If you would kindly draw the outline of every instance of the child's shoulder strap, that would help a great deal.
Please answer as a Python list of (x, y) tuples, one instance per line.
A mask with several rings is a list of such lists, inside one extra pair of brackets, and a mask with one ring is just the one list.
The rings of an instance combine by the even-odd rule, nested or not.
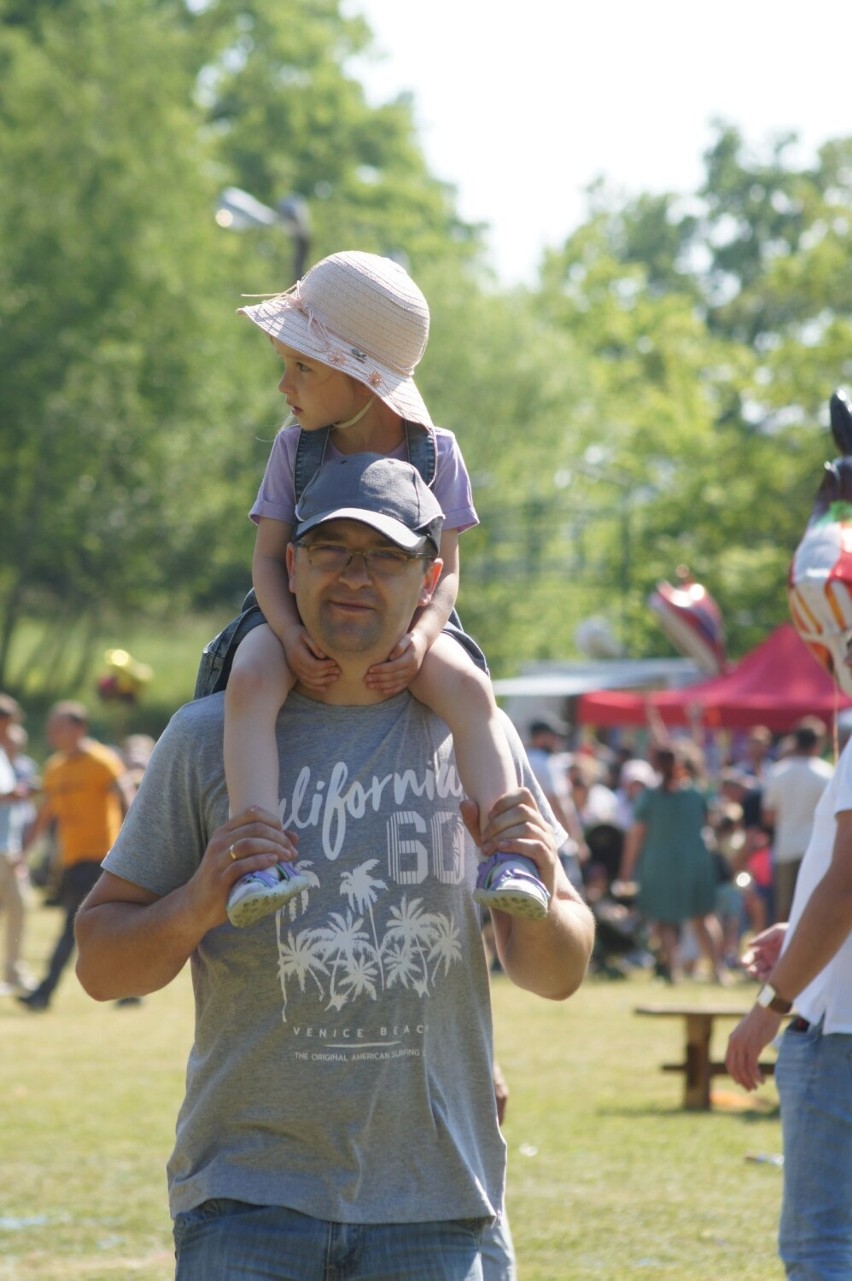
[[(300, 429), (294, 464), (294, 492), (297, 503), (305, 487), (324, 462), (331, 427), (307, 432)], [(404, 427), (409, 461), (418, 470), (426, 484), (431, 487), (434, 481), (437, 467), (437, 446), (434, 432), (423, 425), (404, 421)]]
[(409, 461), (419, 472), (425, 483), (431, 488), (434, 482), (437, 466), (437, 446), (435, 433), (424, 425), (405, 421), (404, 425)]
[(300, 430), (294, 464), (294, 490), (296, 502), (298, 502), (305, 487), (322, 465), (324, 459), (331, 428), (327, 427), (313, 431)]

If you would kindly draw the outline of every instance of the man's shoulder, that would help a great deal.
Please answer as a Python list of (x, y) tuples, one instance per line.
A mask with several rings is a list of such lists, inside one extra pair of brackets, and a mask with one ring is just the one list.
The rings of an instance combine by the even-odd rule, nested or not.
[(82, 753), (94, 760), (111, 763), (120, 760), (119, 750), (95, 739), (86, 739), (81, 746)]
[(778, 762), (774, 769), (778, 771), (775, 777), (789, 783), (798, 778), (803, 779), (817, 777), (821, 779), (829, 778), (833, 775), (834, 767), (819, 756), (809, 755), (795, 755), (784, 761)]
[(126, 772), (126, 767), (118, 750), (94, 739), (87, 739), (81, 746), (82, 755), (92, 776), (105, 777), (116, 780)]
[(223, 690), (190, 701), (184, 704), (174, 712), (163, 736), (167, 741), (171, 739), (194, 738), (221, 729), (224, 723), (225, 695)]
[(764, 782), (764, 790), (773, 786), (777, 785), (779, 779), (783, 779), (791, 770), (794, 767), (793, 758), (786, 757), (771, 764), (766, 771)]

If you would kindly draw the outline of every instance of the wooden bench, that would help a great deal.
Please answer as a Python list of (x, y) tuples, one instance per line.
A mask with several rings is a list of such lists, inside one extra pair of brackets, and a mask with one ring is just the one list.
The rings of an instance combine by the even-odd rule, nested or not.
[[(685, 1021), (685, 1052), (683, 1062), (662, 1064), (662, 1071), (684, 1074), (684, 1094), (683, 1105), (686, 1110), (711, 1110), (711, 1083), (713, 1076), (728, 1074), (724, 1061), (711, 1059), (711, 1041), (714, 1021), (721, 1018), (740, 1019), (749, 1011), (725, 1006), (645, 1005), (635, 1008), (635, 1014), (653, 1017), (679, 1017)], [(760, 1066), (765, 1076), (774, 1075), (774, 1062), (761, 1061)]]

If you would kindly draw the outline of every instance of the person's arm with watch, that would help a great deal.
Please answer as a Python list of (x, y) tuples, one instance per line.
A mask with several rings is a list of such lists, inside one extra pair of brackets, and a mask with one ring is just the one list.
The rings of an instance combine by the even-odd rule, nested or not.
[[(766, 980), (753, 1007), (732, 1032), (728, 1043), (726, 1066), (733, 1079), (750, 1091), (765, 1080), (758, 1064), (760, 1052), (776, 1037), (783, 1018), (793, 1009), (797, 997), (829, 963), (852, 930), (852, 810), (843, 810), (836, 815), (836, 832), (831, 862), (825, 875), (815, 888), (782, 953), (767, 973), (757, 964), (752, 971)], [(779, 949), (784, 931), (777, 925), (754, 942), (765, 940), (768, 950), (775, 944)]]

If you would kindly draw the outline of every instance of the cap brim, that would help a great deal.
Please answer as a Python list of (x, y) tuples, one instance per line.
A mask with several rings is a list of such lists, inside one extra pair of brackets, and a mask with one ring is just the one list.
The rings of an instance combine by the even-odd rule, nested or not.
[(362, 508), (351, 508), (346, 507), (335, 509), (312, 517), (305, 521), (297, 523), (295, 532), (298, 538), (318, 526), (333, 520), (344, 519), (356, 521), (377, 531), (406, 551), (420, 551), (429, 540), (428, 536), (411, 530), (401, 522), (388, 515), (366, 511)]

